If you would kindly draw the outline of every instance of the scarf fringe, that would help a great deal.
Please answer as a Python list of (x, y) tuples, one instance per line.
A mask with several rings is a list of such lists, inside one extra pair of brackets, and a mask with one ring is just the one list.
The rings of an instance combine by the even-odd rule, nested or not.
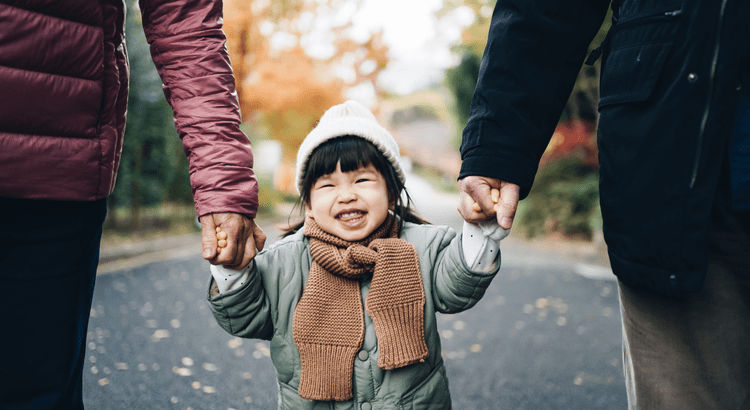
[[(419, 362), (423, 362), (428, 355), (424, 332), (424, 299), (397, 306), (390, 306), (386, 308), (368, 312), (372, 318), (378, 340), (379, 355), (378, 362), (378, 367), (387, 370), (398, 368)], [(413, 326), (405, 326), (405, 324), (413, 324)]]
[(353, 398), (352, 369), (358, 348), (347, 346), (324, 345), (314, 344), (298, 344), (301, 360), (301, 377), (298, 392), (301, 397), (308, 400), (329, 401), (344, 401)]

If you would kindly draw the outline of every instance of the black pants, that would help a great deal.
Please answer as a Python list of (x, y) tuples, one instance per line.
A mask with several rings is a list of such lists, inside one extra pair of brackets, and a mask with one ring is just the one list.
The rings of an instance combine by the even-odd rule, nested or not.
[(85, 356), (87, 329), (98, 261), (102, 226), (106, 212), (106, 201), (72, 202), (0, 198), (0, 321), (0, 409), (83, 409), (82, 394), (82, 372)]

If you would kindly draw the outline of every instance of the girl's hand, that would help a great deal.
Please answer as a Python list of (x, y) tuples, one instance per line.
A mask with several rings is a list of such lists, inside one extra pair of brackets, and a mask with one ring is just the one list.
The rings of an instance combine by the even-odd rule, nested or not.
[[(498, 189), (494, 188), (493, 187), (490, 191), (491, 197), (492, 202), (494, 203), (493, 209), (497, 214), (499, 204), (500, 192)], [(473, 208), (475, 212), (482, 212), (481, 206), (480, 206), (478, 202), (474, 202)]]
[(216, 227), (217, 246), (218, 248), (217, 253), (220, 254), (223, 248), (226, 248), (227, 244), (227, 240), (226, 240), (228, 236), (227, 233), (222, 231), (220, 227)]
[(202, 238), (203, 258), (207, 260), (214, 265), (222, 265), (229, 269), (240, 270), (247, 266), (259, 251), (263, 249), (266, 239), (266, 235), (253, 220), (243, 215), (234, 213), (217, 213), (201, 216), (200, 221), (203, 232)]

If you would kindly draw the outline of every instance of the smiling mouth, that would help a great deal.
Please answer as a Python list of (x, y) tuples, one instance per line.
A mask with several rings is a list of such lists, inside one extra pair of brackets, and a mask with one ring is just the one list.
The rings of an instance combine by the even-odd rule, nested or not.
[(361, 221), (365, 214), (365, 212), (361, 211), (346, 211), (337, 215), (336, 217), (340, 222), (348, 224), (354, 224)]

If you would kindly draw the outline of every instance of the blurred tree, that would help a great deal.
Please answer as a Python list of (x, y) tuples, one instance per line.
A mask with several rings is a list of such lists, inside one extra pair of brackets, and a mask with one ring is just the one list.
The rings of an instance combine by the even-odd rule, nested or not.
[(580, 157), (572, 156), (557, 159), (539, 170), (530, 193), (516, 217), (527, 237), (557, 233), (566, 237), (587, 240), (593, 239), (595, 230), (602, 228), (595, 223), (600, 219), (598, 179), (597, 167), (587, 164)]
[(282, 144), (282, 164), (276, 172), (274, 183), (277, 188), (289, 192), (294, 192), (294, 160), (299, 145), (326, 109), (345, 100), (347, 91), (354, 89), (368, 92), (377, 99), (383, 95), (378, 85), (378, 76), (388, 63), (387, 48), (382, 39), (382, 32), (364, 33), (354, 31), (352, 18), (361, 5), (361, 0), (256, 0), (225, 0), (224, 5), (224, 28), (228, 38), (228, 49), (233, 64), (243, 119), (252, 122), (255, 128)]
[(130, 65), (130, 89), (128, 105), (128, 115), (121, 159), (115, 190), (108, 200), (110, 210), (119, 207), (129, 208), (128, 221), (117, 221), (115, 212), (110, 212), (109, 226), (138, 227), (141, 223), (140, 219), (142, 207), (160, 204), (165, 201), (192, 203), (192, 194), (189, 181), (187, 161), (173, 123), (173, 114), (162, 93), (162, 83), (155, 69), (143, 31), (136, 0), (129, 3), (126, 21), (126, 34)]
[[(452, 93), (454, 98), (454, 110), (459, 126), (459, 133), (468, 122), (470, 112), (471, 102), (478, 78), (481, 56), (465, 50), (461, 57), (461, 62), (456, 66), (448, 69), (446, 73), (446, 84)], [(460, 138), (458, 142), (460, 146)]]
[(490, 26), (492, 14), (497, 0), (445, 0), (443, 7), (437, 14), (437, 18), (446, 18), (456, 13), (471, 14), (474, 18), (471, 24), (463, 28), (460, 46), (453, 50), (462, 54), (468, 53), (481, 57), (485, 48)]
[(452, 50), (460, 59), (458, 64), (446, 71), (446, 86), (453, 95), (454, 103), (453, 108), (456, 122), (455, 126), (456, 134), (453, 139), (457, 148), (461, 143), (461, 133), (468, 121), (470, 112), (471, 102), (478, 78), (481, 60), (485, 48), (491, 20), (492, 13), (496, 0), (446, 0), (442, 8), (437, 14), (438, 18), (449, 18), (458, 13), (470, 14), (473, 18), (473, 23), (463, 28), (460, 44), (454, 46)]

